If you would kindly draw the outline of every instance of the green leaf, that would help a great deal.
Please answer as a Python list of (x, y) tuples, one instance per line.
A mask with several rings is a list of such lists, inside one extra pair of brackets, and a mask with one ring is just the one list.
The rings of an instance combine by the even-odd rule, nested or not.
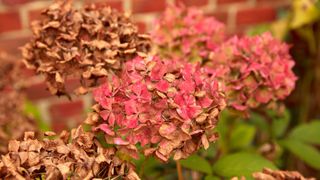
[(260, 133), (262, 132), (267, 133), (269, 133), (268, 129), (270, 128), (268, 122), (267, 124), (267, 120), (261, 115), (257, 113), (253, 112), (251, 112), (250, 115), (250, 120), (249, 118), (250, 123), (251, 123), (258, 128)]
[(320, 122), (318, 119), (307, 124), (303, 124), (298, 126), (290, 132), (289, 137), (291, 139), (298, 140), (307, 143), (316, 144), (320, 144)]
[(273, 169), (277, 169), (273, 163), (267, 160), (261, 156), (259, 155), (246, 152), (241, 152), (232, 154), (223, 157), (216, 162), (213, 167), (213, 172), (221, 176), (231, 178), (229, 177), (240, 176), (245, 176), (249, 177), (254, 172), (260, 171), (265, 167)]
[(317, 149), (312, 146), (296, 140), (288, 139), (280, 142), (280, 143), (292, 153), (307, 164), (312, 167), (318, 170), (320, 170), (320, 153)]
[(252, 36), (263, 34), (265, 32), (269, 31), (270, 29), (270, 25), (268, 24), (263, 24), (259, 25), (249, 28), (246, 32), (247, 35)]
[(272, 135), (274, 138), (278, 138), (282, 136), (283, 136), (287, 129), (290, 121), (290, 114), (288, 110), (284, 111), (284, 114), (279, 117), (278, 115), (272, 118)]
[(41, 131), (49, 131), (50, 129), (49, 125), (42, 119), (41, 114), (38, 108), (30, 101), (25, 101), (24, 106), (24, 111), (25, 115), (29, 116), (33, 116), (31, 117), (34, 118), (37, 124), (37, 125)]
[(230, 145), (231, 149), (239, 149), (247, 147), (251, 144), (255, 136), (256, 130), (254, 126), (253, 125), (245, 124), (240, 124), (236, 126), (235, 127), (232, 131), (230, 137)]
[(312, 23), (318, 20), (320, 16), (320, 12), (316, 5), (313, 1), (307, 0), (294, 0), (292, 5), (293, 7), (293, 18), (291, 24), (291, 28), (298, 28), (304, 25)]
[(207, 174), (211, 174), (212, 172), (211, 166), (207, 160), (197, 155), (193, 155), (188, 158), (184, 160), (180, 160), (181, 165), (187, 168), (197, 171), (202, 172)]
[(210, 175), (206, 175), (208, 176), (205, 176), (204, 180), (220, 180), (220, 178), (216, 176)]

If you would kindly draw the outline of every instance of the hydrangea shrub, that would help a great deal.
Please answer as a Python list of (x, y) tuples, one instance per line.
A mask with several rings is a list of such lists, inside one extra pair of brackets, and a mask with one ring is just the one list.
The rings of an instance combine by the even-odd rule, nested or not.
[(294, 88), (296, 79), (297, 79), (292, 70), (294, 62), (289, 53), (289, 46), (273, 38), (271, 34), (267, 33), (254, 37), (241, 37), (233, 36), (226, 39), (224, 25), (216, 20), (212, 17), (207, 17), (200, 11), (196, 9), (183, 6), (171, 6), (165, 12), (156, 22), (156, 26), (152, 33), (152, 37), (159, 54), (165, 57), (169, 57), (173, 60), (193, 62), (198, 61), (204, 66), (212, 68), (219, 80), (226, 86), (225, 90), (228, 104), (232, 109), (243, 112), (260, 106), (269, 104), (278, 100), (282, 100), (289, 95)]
[[(14, 140), (9, 143), (9, 153), (0, 158), (0, 177), (21, 179), (24, 175), (30, 178), (39, 178), (39, 171), (49, 179), (53, 177), (65, 179), (98, 178), (116, 178), (120, 176), (129, 179), (139, 179), (132, 165), (123, 158), (123, 153), (137, 159), (140, 152), (147, 156), (154, 156), (164, 162), (168, 161), (171, 157), (175, 160), (185, 159), (203, 147), (207, 149), (218, 137), (216, 128), (221, 111), (227, 107), (243, 112), (281, 100), (288, 96), (295, 86), (296, 77), (292, 71), (294, 63), (289, 53), (289, 46), (275, 39), (269, 33), (253, 37), (226, 37), (224, 25), (212, 17), (207, 17), (200, 11), (193, 8), (189, 9), (184, 6), (171, 6), (157, 22), (151, 36), (139, 33), (126, 14), (122, 14), (104, 6), (100, 7), (90, 6), (77, 10), (71, 8), (71, 1), (59, 0), (43, 12), (44, 19), (33, 24), (34, 37), (23, 49), (24, 64), (40, 73), (44, 74), (50, 91), (56, 95), (67, 94), (66, 86), (68, 78), (76, 78), (80, 83), (76, 93), (83, 94), (94, 86), (93, 97), (95, 104), (84, 123), (92, 125), (92, 131), (84, 132), (81, 125), (70, 134), (64, 131), (58, 139), (51, 140), (47, 139), (41, 141), (34, 139), (34, 133), (26, 133), (25, 139), (20, 141)], [(282, 175), (287, 173), (266, 171), (256, 176)], [(107, 144), (113, 147), (103, 147), (96, 137), (101, 133)], [(96, 88), (98, 79), (103, 79), (105, 83)], [(47, 132), (47, 136), (55, 136), (55, 133)], [(155, 51), (150, 52), (151, 46), (155, 47)]]
[(219, 113), (225, 106), (225, 99), (219, 83), (212, 74), (204, 68), (200, 68), (200, 66), (187, 63), (181, 63), (168, 60), (164, 60), (156, 56), (152, 56), (147, 58), (138, 57), (126, 63), (120, 77), (113, 76), (109, 82), (96, 89), (93, 94), (96, 102), (95, 111), (87, 121), (95, 124), (96, 128), (104, 132), (108, 143), (117, 145), (123, 149), (128, 149), (127, 152), (137, 152), (136, 145), (139, 143), (143, 149), (145, 155), (155, 154), (160, 160), (167, 161), (172, 155), (176, 160), (187, 157), (201, 147), (208, 148), (209, 144), (217, 139), (217, 135), (212, 131), (216, 126)]

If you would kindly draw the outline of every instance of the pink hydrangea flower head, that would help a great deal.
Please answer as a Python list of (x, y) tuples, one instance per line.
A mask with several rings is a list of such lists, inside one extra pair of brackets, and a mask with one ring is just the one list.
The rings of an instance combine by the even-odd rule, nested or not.
[(209, 58), (210, 52), (218, 47), (218, 45), (222, 43), (225, 38), (225, 26), (213, 17), (206, 16), (199, 10), (195, 8), (188, 8), (182, 5), (173, 5), (168, 7), (162, 16), (156, 21), (154, 30), (151, 32), (153, 41), (158, 49), (159, 54), (163, 57), (169, 57), (169, 59), (182, 60), (184, 61), (205, 63)]
[(210, 65), (215, 70), (222, 81), (225, 82), (228, 105), (239, 111), (245, 111), (249, 109), (281, 100), (287, 97), (294, 88), (297, 79), (292, 70), (294, 63), (293, 59), (289, 54), (289, 47), (288, 45), (277, 40), (269, 33), (265, 33), (261, 35), (253, 37), (241, 37), (243, 38), (234, 37), (227, 41), (214, 51)]
[(111, 80), (94, 91), (94, 98), (97, 103), (94, 107), (95, 112), (90, 115), (87, 121), (95, 127), (95, 130), (104, 132), (107, 142), (116, 146), (136, 158), (138, 151), (136, 145), (141, 144), (144, 155), (154, 155), (162, 161), (166, 161), (172, 156), (176, 159), (186, 158), (201, 147), (208, 148), (209, 144), (217, 139), (217, 134), (213, 131), (218, 120), (219, 113), (226, 105), (224, 95), (219, 84), (214, 75), (208, 73), (207, 69), (196, 65), (180, 62), (163, 60), (158, 57), (154, 56), (145, 58), (138, 57), (124, 64), (122, 73), (119, 77), (115, 76), (116, 80)]

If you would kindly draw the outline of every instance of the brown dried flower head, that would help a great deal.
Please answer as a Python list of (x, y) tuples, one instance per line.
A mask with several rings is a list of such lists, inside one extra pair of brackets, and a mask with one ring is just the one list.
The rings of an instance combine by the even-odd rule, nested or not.
[(56, 95), (67, 94), (66, 86), (68, 78), (73, 78), (79, 80), (80, 84), (75, 91), (78, 94), (83, 94), (87, 92), (89, 87), (95, 86), (99, 78), (107, 75), (111, 71), (120, 69), (123, 62), (136, 56), (137, 54), (142, 55), (146, 54), (150, 48), (150, 40), (148, 35), (138, 33), (138, 29), (130, 20), (129, 15), (120, 13), (108, 7), (91, 5), (81, 9), (72, 9), (72, 0), (63, 1), (59, 0), (42, 12), (44, 19), (32, 23), (33, 39), (27, 44), (22, 49), (25, 64), (30, 68), (34, 69), (39, 73), (44, 75), (46, 79), (48, 87), (51, 93)]
[(21, 63), (10, 56), (4, 52), (0, 52), (0, 115), (0, 154), (7, 152), (7, 145), (10, 139), (23, 139), (23, 132), (28, 131), (36, 131), (36, 125), (33, 119), (27, 116), (23, 112), (23, 107), (24, 97), (20, 91), (22, 87), (22, 82), (20, 79), (20, 67)]
[(265, 168), (261, 171), (263, 172), (259, 172), (253, 173), (253, 176), (255, 180), (316, 180), (313, 178), (306, 178), (298, 172), (296, 171), (289, 171), (273, 170), (266, 168)]
[(0, 51), (0, 90), (10, 87), (18, 87), (19, 89), (19, 85), (22, 83), (18, 81), (20, 76), (19, 70), (20, 66), (21, 65), (19, 61), (16, 61), (13, 57), (2, 51)]
[(15, 91), (6, 91), (2, 90), (4, 91), (0, 91), (0, 154), (7, 152), (7, 145), (9, 140), (13, 139), (22, 140), (24, 131), (37, 131), (36, 125), (34, 120), (23, 113), (23, 102), (24, 97)]
[[(94, 137), (92, 133), (83, 131), (83, 129), (80, 125), (78, 128), (71, 131), (71, 136), (69, 132), (63, 131), (57, 139), (45, 139), (41, 141), (34, 139), (34, 132), (29, 132), (25, 133), (24, 141), (11, 140), (9, 144), (9, 153), (1, 157), (0, 164), (0, 178), (5, 179), (48, 179), (91, 179), (95, 178), (108, 179), (119, 177), (126, 179), (130, 179), (134, 180), (139, 178), (133, 169), (132, 165), (122, 160), (117, 157), (115, 149), (111, 148), (103, 148)], [(52, 136), (56, 134), (50, 132), (44, 134)], [(71, 142), (67, 142), (71, 138)]]

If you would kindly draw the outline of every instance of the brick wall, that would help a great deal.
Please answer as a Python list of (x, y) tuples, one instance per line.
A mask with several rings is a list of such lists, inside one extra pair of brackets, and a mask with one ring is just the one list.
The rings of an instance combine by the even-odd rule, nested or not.
[[(204, 10), (207, 14), (214, 15), (218, 19), (226, 24), (229, 33), (241, 33), (250, 26), (268, 22), (275, 20), (280, 9), (287, 8), (289, 4), (289, 0), (179, 0), (189, 6), (196, 6)], [(52, 124), (53, 129), (58, 131), (64, 128), (74, 126), (85, 118), (85, 112), (91, 107), (91, 99), (90, 95), (79, 98), (75, 97), (70, 101), (66, 98), (51, 97), (41, 77), (35, 77), (32, 71), (24, 69), (24, 73), (28, 80), (29, 87), (26, 91), (28, 97), (38, 106), (44, 120)], [(31, 21), (38, 18), (42, 9), (50, 5), (51, 0), (0, 0), (0, 50), (6, 51), (10, 54), (20, 58), (20, 52), (18, 48), (27, 42), (31, 35), (29, 25)], [(133, 19), (138, 25), (141, 31), (147, 31), (152, 28), (154, 19), (159, 13), (165, 9), (166, 3), (172, 3), (177, 0), (75, 0), (75, 5), (79, 7), (87, 3), (107, 3), (111, 6), (119, 10), (133, 13)], [(70, 82), (71, 86), (75, 82)]]

